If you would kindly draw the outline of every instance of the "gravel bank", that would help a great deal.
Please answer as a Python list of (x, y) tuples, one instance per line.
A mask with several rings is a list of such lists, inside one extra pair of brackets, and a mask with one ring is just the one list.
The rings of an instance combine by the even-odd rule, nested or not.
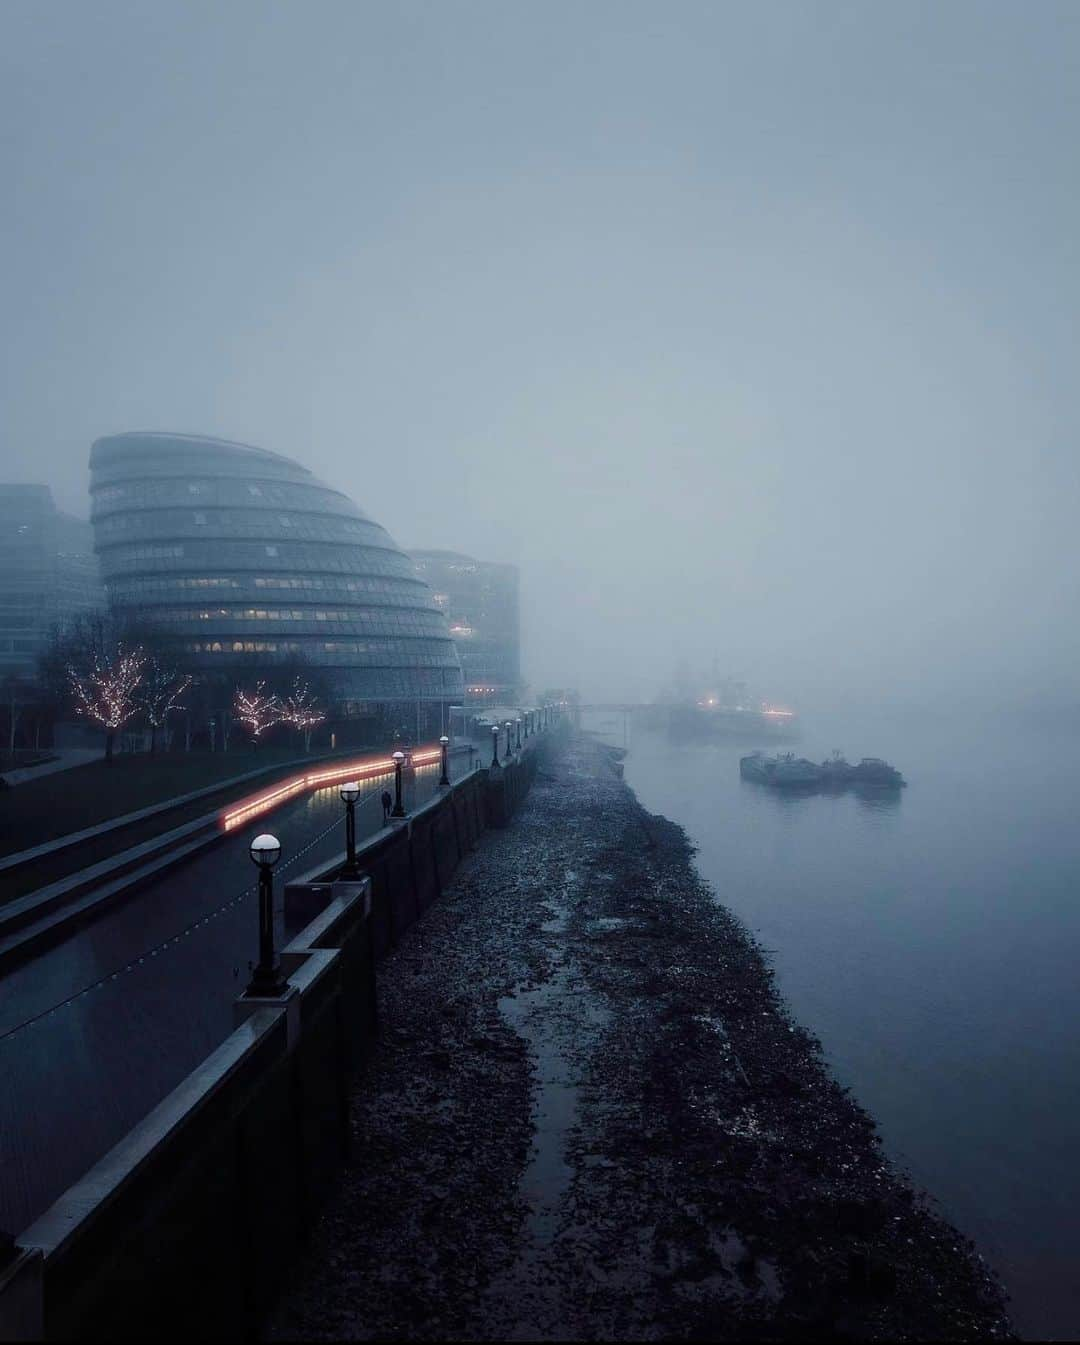
[(675, 824), (646, 813), (618, 777), (613, 751), (580, 736), (542, 774), (511, 828), (486, 837), (445, 896), (379, 970), (383, 1035), (351, 1105), (358, 1152), (266, 1331), (268, 1338), (877, 1338), (999, 1338), (1009, 1336), (1003, 1291), (969, 1242), (932, 1212), (881, 1153), (872, 1121), (826, 1073), (817, 1042), (790, 1019), (759, 948), (696, 874), (686, 836)]

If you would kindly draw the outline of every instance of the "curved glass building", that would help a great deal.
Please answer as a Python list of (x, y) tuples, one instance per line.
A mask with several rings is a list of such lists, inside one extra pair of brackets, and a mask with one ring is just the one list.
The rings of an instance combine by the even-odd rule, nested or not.
[(360, 713), (373, 703), (460, 698), (463, 685), (459, 659), (444, 616), (411, 562), (382, 527), (366, 516), (348, 497), (318, 480), (305, 467), (276, 453), (217, 439), (159, 433), (127, 433), (98, 439), (91, 448), (91, 516), (103, 582), (114, 614), (151, 623), (173, 640), (189, 666), (214, 669), (297, 655), (319, 666), (328, 676), (342, 714)]

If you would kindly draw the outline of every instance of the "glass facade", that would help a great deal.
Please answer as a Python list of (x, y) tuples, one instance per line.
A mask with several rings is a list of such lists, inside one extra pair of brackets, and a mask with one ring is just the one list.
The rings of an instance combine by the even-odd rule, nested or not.
[(99, 578), (90, 523), (57, 511), (47, 485), (0, 485), (0, 676), (9, 674), (28, 679), (35, 675), (37, 659), (53, 626), (76, 614), (104, 606), (105, 598)]
[(430, 586), (436, 606), (447, 615), (450, 635), (458, 646), (464, 675), (465, 697), (473, 703), (515, 704), (521, 693), (519, 611), (519, 574), (516, 566), (480, 561), (458, 553), (436, 550), (412, 551), (415, 573)]
[(457, 699), (462, 694), (461, 665), (444, 615), (411, 562), (381, 526), (365, 516), (347, 496), (321, 483), (306, 468), (280, 455), (227, 441), (156, 433), (129, 433), (97, 440), (91, 448), (91, 501), (95, 543), (111, 609), (120, 616), (154, 623), (194, 665), (219, 670), (253, 654), (298, 655), (324, 668), (340, 703)]

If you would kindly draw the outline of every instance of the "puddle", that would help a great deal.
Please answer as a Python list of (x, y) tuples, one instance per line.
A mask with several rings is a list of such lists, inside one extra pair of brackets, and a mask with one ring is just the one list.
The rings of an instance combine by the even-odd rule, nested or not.
[(570, 1061), (559, 1048), (548, 1007), (568, 993), (568, 974), (564, 969), (544, 985), (500, 999), (498, 1007), (507, 1022), (524, 1041), (535, 1064), (533, 1114), (534, 1140), (530, 1159), (518, 1186), (530, 1209), (527, 1234), (532, 1246), (548, 1244), (554, 1239), (558, 1206), (572, 1179), (573, 1171), (565, 1159), (565, 1137), (576, 1116), (578, 1089)]
[[(585, 1080), (587, 1059), (593, 1035), (611, 1016), (579, 982), (563, 939), (571, 916), (566, 904), (548, 897), (549, 916), (541, 923), (541, 931), (552, 939), (552, 967), (546, 981), (500, 999), (497, 1007), (507, 1023), (526, 1044), (534, 1069), (532, 1100), (533, 1139), (529, 1160), (519, 1180), (519, 1193), (528, 1207), (522, 1247), (515, 1262), (489, 1288), (490, 1295), (517, 1304), (513, 1339), (563, 1339), (569, 1315), (561, 1305), (560, 1292), (551, 1264), (555, 1242), (565, 1231), (567, 1197), (575, 1172), (567, 1157), (568, 1137), (577, 1120), (580, 1089)], [(567, 886), (577, 875), (567, 874)]]

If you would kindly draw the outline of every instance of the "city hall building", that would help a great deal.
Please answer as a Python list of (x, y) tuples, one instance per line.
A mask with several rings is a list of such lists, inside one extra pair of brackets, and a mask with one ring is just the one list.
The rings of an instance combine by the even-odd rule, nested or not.
[(412, 563), (380, 525), (365, 515), (347, 496), (323, 483), (302, 465), (274, 452), (218, 439), (160, 433), (127, 433), (98, 439), (91, 448), (91, 513), (96, 549), (111, 609), (119, 617), (152, 624), (192, 668), (224, 672), (297, 656), (320, 669), (332, 690), (334, 717), (355, 718), (397, 710), (414, 724), (426, 705), (424, 731), (463, 690), (460, 659), (445, 616)]

